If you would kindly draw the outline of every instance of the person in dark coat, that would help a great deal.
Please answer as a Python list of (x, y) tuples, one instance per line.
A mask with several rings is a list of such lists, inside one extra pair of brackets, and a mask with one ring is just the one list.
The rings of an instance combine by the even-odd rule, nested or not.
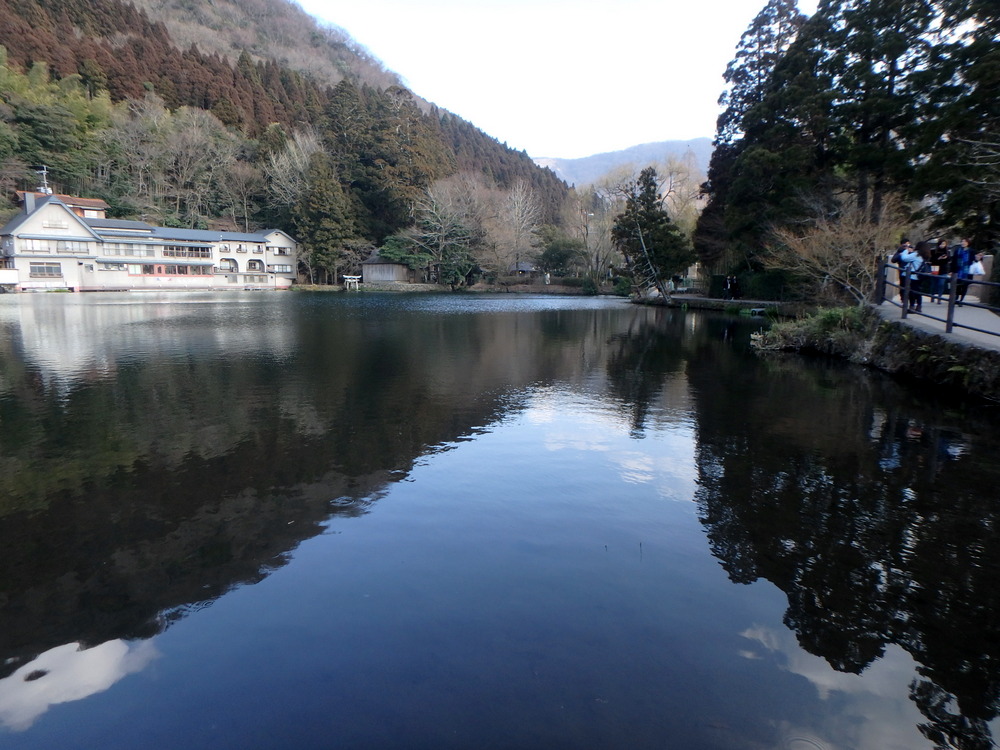
[(950, 272), (951, 264), (951, 254), (947, 239), (941, 238), (931, 253), (930, 260), (932, 271), (935, 276), (929, 280), (931, 301), (941, 304), (943, 298), (947, 291), (947, 277)]

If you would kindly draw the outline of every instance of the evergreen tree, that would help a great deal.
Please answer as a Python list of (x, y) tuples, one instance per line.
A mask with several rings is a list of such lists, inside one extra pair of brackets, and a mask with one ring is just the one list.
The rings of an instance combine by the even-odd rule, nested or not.
[(815, 40), (824, 52), (820, 60), (819, 71), (831, 84), (835, 95), (832, 124), (844, 147), (837, 161), (849, 179), (847, 187), (854, 195), (859, 207), (868, 210), (873, 222), (879, 222), (887, 192), (908, 182), (910, 178), (910, 161), (905, 142), (897, 135), (914, 117), (923, 93), (913, 73), (927, 68), (930, 45), (929, 38), (938, 17), (933, 0), (824, 0), (817, 13), (827, 16), (826, 36)]
[(648, 260), (658, 281), (665, 280), (676, 274), (683, 272), (694, 259), (694, 255), (685, 237), (669, 216), (663, 205), (663, 198), (660, 194), (656, 171), (652, 166), (642, 170), (636, 182), (626, 189), (626, 203), (624, 211), (616, 217), (612, 229), (612, 241), (625, 258), (627, 267), (632, 271), (633, 276), (641, 276), (645, 270)]
[(768, 240), (772, 227), (823, 213), (822, 207), (835, 205), (834, 167), (839, 144), (833, 125), (833, 106), (836, 99), (829, 76), (819, 66), (826, 52), (820, 41), (829, 31), (829, 18), (817, 12), (803, 27), (798, 37), (775, 68), (763, 100), (746, 114), (743, 121), (745, 133), (733, 168), (724, 215), (726, 229), (732, 241), (746, 256), (751, 265), (757, 266), (755, 259)]
[(797, 36), (806, 18), (797, 8), (796, 0), (769, 0), (766, 6), (758, 13), (742, 36), (737, 46), (734, 59), (729, 63), (723, 76), (727, 86), (719, 99), (719, 105), (724, 108), (717, 121), (716, 145), (735, 145), (743, 136), (743, 119), (748, 112), (763, 100), (774, 69)]
[(1000, 6), (992, 0), (943, 0), (942, 27), (951, 30), (931, 51), (930, 64), (916, 74), (922, 82), (924, 91), (916, 119), (904, 133), (914, 143), (919, 165), (910, 195), (918, 200), (932, 195), (934, 201), (925, 201), (937, 226), (971, 237), (975, 248), (986, 248), (1000, 240), (1000, 170), (996, 144), (1000, 144), (1000, 109), (997, 105), (996, 93), (1000, 87), (1000, 48), (995, 41), (1000, 38)]
[(718, 102), (724, 109), (717, 121), (717, 129), (707, 182), (703, 186), (703, 191), (710, 199), (696, 226), (694, 241), (699, 257), (704, 263), (712, 264), (721, 258), (728, 243), (724, 217), (729, 186), (732, 180), (732, 171), (741, 149), (745, 118), (749, 111), (763, 101), (775, 67), (795, 39), (806, 18), (798, 10), (795, 0), (771, 0), (757, 15), (741, 38), (734, 58), (727, 67), (724, 76), (727, 86)]
[(356, 239), (356, 233), (349, 205), (335, 171), (332, 159), (325, 152), (318, 152), (311, 157), (308, 174), (308, 186), (293, 208), (292, 219), (295, 235), (305, 250), (304, 262), (307, 274), (314, 283), (322, 276), (327, 283), (337, 283), (339, 265), (345, 256), (345, 245), (351, 240)]

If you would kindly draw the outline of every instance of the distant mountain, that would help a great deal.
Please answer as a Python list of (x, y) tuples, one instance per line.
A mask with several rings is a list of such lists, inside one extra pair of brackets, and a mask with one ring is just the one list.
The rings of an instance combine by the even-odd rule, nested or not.
[(698, 168), (702, 173), (706, 173), (712, 149), (712, 138), (705, 137), (688, 140), (678, 141), (666, 141), (637, 145), (623, 150), (574, 159), (543, 157), (534, 158), (534, 162), (540, 166), (551, 169), (560, 179), (572, 185), (582, 187), (592, 183), (618, 168), (630, 166), (640, 168), (664, 161), (669, 157), (683, 158), (688, 152), (692, 155)]

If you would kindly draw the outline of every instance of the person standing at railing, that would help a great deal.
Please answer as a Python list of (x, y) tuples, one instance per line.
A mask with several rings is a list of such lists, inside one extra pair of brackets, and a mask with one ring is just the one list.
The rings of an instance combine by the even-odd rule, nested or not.
[(968, 238), (963, 238), (960, 243), (952, 250), (952, 270), (956, 272), (958, 276), (956, 297), (959, 305), (963, 303), (973, 277), (970, 267), (974, 261), (981, 261), (981, 254), (977, 254), (970, 246)]
[(921, 312), (922, 308), (922, 298), (921, 293), (923, 285), (923, 273), (929, 273), (930, 243), (920, 241), (916, 248), (906, 247), (899, 255), (902, 268), (909, 278), (909, 293), (907, 302), (909, 311)]
[(909, 238), (903, 237), (898, 247), (890, 257), (889, 262), (897, 267), (898, 275), (898, 282), (900, 286), (900, 294), (902, 294), (902, 286), (904, 282), (904, 274), (903, 263), (901, 259), (901, 254), (905, 251), (913, 248)]
[(934, 277), (929, 280), (931, 301), (941, 304), (943, 298), (947, 291), (947, 276), (950, 271), (951, 263), (951, 255), (947, 239), (941, 238), (931, 252), (930, 263)]

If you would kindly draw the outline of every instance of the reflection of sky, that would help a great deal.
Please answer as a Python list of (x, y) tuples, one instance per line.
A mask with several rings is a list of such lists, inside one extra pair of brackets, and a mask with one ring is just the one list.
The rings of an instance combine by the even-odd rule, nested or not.
[(64, 644), (43, 653), (0, 682), (0, 723), (15, 731), (26, 731), (50, 706), (83, 699), (106, 690), (127, 675), (143, 670), (158, 654), (151, 641), (142, 641), (132, 645), (118, 638), (85, 650), (77, 643)]
[(801, 648), (790, 631), (755, 626), (740, 634), (751, 642), (741, 655), (749, 659), (769, 658), (775, 660), (779, 668), (805, 678), (813, 687), (820, 700), (838, 706), (839, 710), (827, 712), (813, 727), (796, 727), (789, 725), (782, 728), (788, 747), (804, 750), (818, 747), (824, 750), (910, 750), (928, 745), (916, 727), (924, 719), (908, 696), (910, 682), (917, 677), (914, 660), (896, 644), (888, 646), (884, 656), (874, 662), (860, 675), (837, 672), (823, 659), (808, 653)]
[[(636, 440), (632, 434), (632, 427), (621, 413), (587, 395), (565, 391), (543, 390), (534, 393), (524, 415), (525, 420), (545, 432), (543, 440), (546, 452), (581, 451), (599, 454), (621, 480), (631, 484), (653, 484), (660, 496), (672, 500), (690, 501), (696, 489), (695, 439), (694, 429), (686, 419), (673, 420), (666, 429), (652, 430), (653, 440)], [(672, 403), (671, 411), (683, 405)]]

